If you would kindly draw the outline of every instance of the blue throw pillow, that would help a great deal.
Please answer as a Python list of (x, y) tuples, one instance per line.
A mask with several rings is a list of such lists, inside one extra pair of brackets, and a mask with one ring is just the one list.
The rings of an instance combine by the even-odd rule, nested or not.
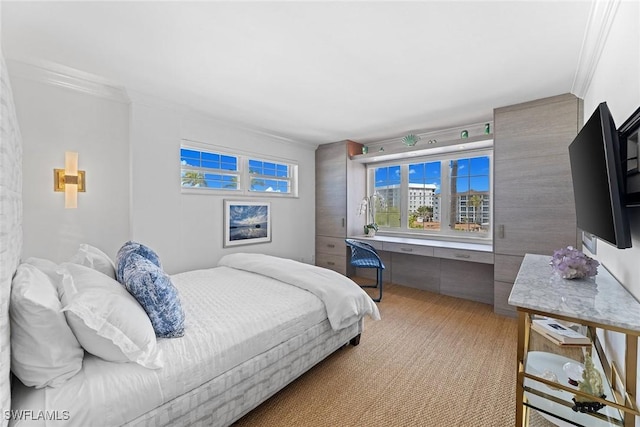
[(184, 324), (185, 316), (177, 290), (172, 283), (169, 276), (159, 267), (147, 259), (135, 253), (128, 255), (128, 261), (125, 266), (123, 274), (123, 283), (125, 287), (145, 310), (150, 319), (157, 337), (170, 338), (184, 336)]
[(133, 254), (137, 254), (145, 258), (158, 267), (162, 268), (159, 257), (155, 251), (143, 244), (133, 241), (128, 241), (120, 248), (116, 256), (116, 278), (120, 283), (124, 284), (124, 271), (130, 255)]

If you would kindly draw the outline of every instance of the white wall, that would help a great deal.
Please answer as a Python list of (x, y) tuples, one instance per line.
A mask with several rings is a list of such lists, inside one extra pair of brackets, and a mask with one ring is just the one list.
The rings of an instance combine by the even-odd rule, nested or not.
[[(584, 99), (584, 120), (586, 121), (600, 102), (606, 101), (618, 127), (640, 106), (640, 2), (621, 2), (617, 11), (603, 51)], [(640, 237), (640, 208), (632, 208), (628, 210), (631, 225), (632, 239), (632, 249), (619, 250), (601, 240), (597, 242), (596, 258), (611, 271), (614, 276), (640, 301)], [(620, 360), (626, 346), (620, 334), (609, 333), (604, 337), (607, 349), (618, 362), (618, 366), (623, 367)], [(636, 426), (640, 426), (640, 420), (636, 420)], [(636, 388), (640, 391), (640, 380)], [(640, 359), (637, 366), (640, 373)], [(640, 405), (640, 398), (636, 400)]]
[[(232, 126), (188, 109), (136, 93), (132, 102), (123, 92), (122, 98), (92, 94), (50, 83), (57, 78), (39, 68), (16, 62), (14, 67), (9, 66), (24, 147), (24, 242), (23, 257), (36, 256), (59, 262), (68, 260), (82, 243), (90, 243), (115, 258), (118, 249), (126, 240), (135, 239), (157, 250), (166, 271), (172, 274), (190, 269), (213, 267), (225, 253), (244, 251), (265, 253), (313, 263), (315, 247), (315, 146), (304, 145)], [(226, 249), (222, 248), (223, 200), (232, 196), (182, 194), (180, 186), (180, 143), (183, 138), (258, 154), (291, 160), (299, 163), (299, 198), (259, 198), (272, 203), (272, 242)], [(87, 193), (79, 193), (78, 209), (64, 209), (64, 194), (53, 192), (53, 168), (64, 168), (64, 151), (78, 151), (80, 169), (86, 170)], [(113, 88), (101, 89), (100, 77), (92, 76), (98, 81), (86, 83), (93, 91), (109, 93)]]
[[(312, 263), (315, 249), (315, 147), (305, 146), (215, 121), (208, 117), (134, 93), (131, 110), (132, 214), (132, 238), (147, 244), (159, 253), (165, 269), (170, 273), (215, 266), (224, 254), (236, 252), (257, 252), (286, 257)], [(257, 200), (271, 201), (272, 231), (272, 242), (223, 249), (223, 200), (235, 196), (188, 194), (181, 194), (179, 149), (182, 138), (257, 154), (293, 160), (299, 163), (299, 198), (266, 197)]]
[[(584, 112), (586, 121), (600, 102), (606, 101), (619, 127), (640, 105), (640, 8), (638, 2), (621, 2), (591, 83), (584, 98)], [(640, 300), (640, 237), (640, 208), (632, 208), (628, 210), (633, 238), (631, 249), (619, 250), (601, 241), (597, 245), (597, 258)]]
[[(130, 106), (124, 103), (41, 82), (28, 76), (24, 77), (9, 63), (9, 68), (16, 106), (17, 115), (23, 138), (23, 187), (24, 235), (23, 258), (34, 256), (46, 258), (59, 262), (68, 260), (77, 250), (79, 243), (91, 243), (113, 256), (128, 235), (129, 225), (128, 115)], [(86, 192), (78, 194), (78, 209), (64, 209), (64, 193), (53, 192), (53, 168), (64, 168), (64, 151), (77, 151), (79, 155), (79, 169), (86, 171)]]

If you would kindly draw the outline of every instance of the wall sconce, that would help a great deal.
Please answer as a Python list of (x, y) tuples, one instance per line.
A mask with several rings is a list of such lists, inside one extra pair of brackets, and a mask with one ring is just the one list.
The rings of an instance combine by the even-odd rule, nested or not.
[(86, 192), (85, 179), (85, 171), (78, 171), (78, 152), (65, 152), (65, 169), (54, 169), (54, 192), (65, 192), (65, 208), (77, 208), (77, 192)]

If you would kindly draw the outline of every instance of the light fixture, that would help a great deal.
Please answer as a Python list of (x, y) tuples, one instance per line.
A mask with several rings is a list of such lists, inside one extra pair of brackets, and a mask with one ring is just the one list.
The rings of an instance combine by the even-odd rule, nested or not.
[(54, 169), (54, 192), (65, 192), (65, 208), (77, 208), (77, 192), (86, 192), (85, 179), (85, 171), (78, 171), (78, 152), (65, 152), (65, 169)]

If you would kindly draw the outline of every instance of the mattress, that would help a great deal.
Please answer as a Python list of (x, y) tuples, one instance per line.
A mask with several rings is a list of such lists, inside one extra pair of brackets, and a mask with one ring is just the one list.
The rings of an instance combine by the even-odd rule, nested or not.
[(165, 365), (161, 370), (150, 370), (133, 363), (111, 363), (87, 354), (81, 371), (61, 387), (36, 390), (15, 384), (13, 398), (13, 410), (42, 410), (44, 413), (32, 413), (12, 425), (31, 425), (30, 419), (38, 417), (38, 425), (55, 426), (122, 425), (199, 387), (233, 368), (290, 340), (310, 329), (329, 329), (325, 307), (319, 298), (307, 291), (258, 274), (225, 267), (218, 267), (213, 269), (193, 271), (171, 276), (179, 291), (186, 315), (185, 337), (159, 340)]

